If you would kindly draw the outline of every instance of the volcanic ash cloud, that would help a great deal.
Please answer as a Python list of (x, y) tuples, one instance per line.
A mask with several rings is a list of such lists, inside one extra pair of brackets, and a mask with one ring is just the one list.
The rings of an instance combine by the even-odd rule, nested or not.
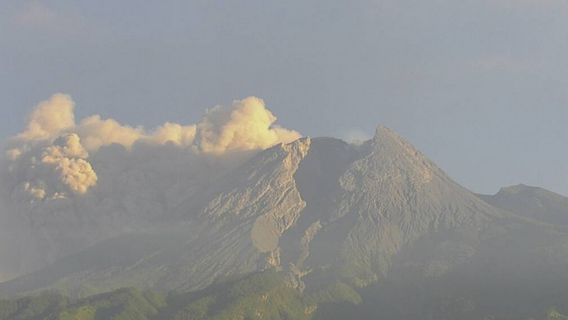
[(31, 113), (24, 130), (8, 141), (4, 162), (9, 177), (8, 182), (13, 194), (23, 193), (36, 200), (50, 199), (84, 194), (94, 187), (102, 177), (97, 176), (96, 167), (90, 161), (91, 157), (97, 154), (101, 148), (117, 144), (129, 152), (136, 145), (154, 146), (155, 152), (164, 152), (159, 146), (171, 145), (197, 155), (220, 156), (227, 158), (233, 153), (266, 149), (279, 143), (287, 143), (297, 139), (301, 136), (298, 132), (274, 125), (277, 119), (267, 107), (262, 99), (251, 97), (234, 101), (231, 106), (217, 106), (206, 111), (204, 117), (195, 124), (181, 124), (168, 122), (152, 130), (146, 131), (143, 127), (125, 125), (113, 119), (105, 119), (98, 115), (89, 116), (76, 123), (74, 113), (75, 103), (69, 95), (55, 94), (47, 100), (40, 102)]

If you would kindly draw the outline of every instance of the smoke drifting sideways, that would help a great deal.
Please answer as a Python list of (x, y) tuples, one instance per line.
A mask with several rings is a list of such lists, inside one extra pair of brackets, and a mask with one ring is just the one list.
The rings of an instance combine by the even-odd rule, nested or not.
[(98, 114), (76, 121), (74, 113), (75, 103), (69, 95), (55, 94), (47, 100), (40, 102), (30, 114), (24, 131), (4, 141), (4, 155), (0, 157), (0, 281), (40, 268), (67, 254), (75, 252), (104, 239), (129, 231), (155, 227), (154, 222), (166, 220), (169, 213), (192, 211), (183, 205), (187, 202), (194, 204), (196, 194), (221, 175), (238, 166), (246, 159), (259, 151), (280, 143), (289, 143), (301, 137), (298, 132), (275, 125), (276, 117), (267, 109), (263, 100), (253, 97), (235, 101), (229, 106), (217, 106), (207, 110), (201, 120), (194, 124), (166, 123), (152, 130), (146, 130), (142, 127), (124, 125), (113, 119), (104, 119)]
[[(196, 124), (184, 125), (169, 122), (148, 132), (141, 127), (133, 127), (121, 124), (114, 119), (103, 119), (98, 115), (90, 116), (76, 123), (74, 113), (75, 104), (69, 95), (55, 94), (49, 99), (38, 104), (30, 116), (25, 130), (8, 141), (5, 160), (6, 170), (13, 198), (33, 200), (47, 200), (85, 194), (96, 185), (101, 178), (90, 160), (104, 147), (118, 146), (130, 152), (136, 147), (146, 149), (146, 157), (152, 148), (157, 153), (165, 151), (160, 146), (170, 145), (195, 155), (207, 155), (214, 157), (226, 157), (232, 153), (265, 149), (279, 143), (288, 143), (301, 137), (298, 132), (274, 125), (276, 118), (266, 107), (264, 101), (254, 96), (235, 101), (230, 107), (218, 106), (207, 110), (203, 118)], [(100, 154), (108, 156), (109, 149)], [(112, 161), (101, 165), (112, 166)], [(105, 162), (100, 155), (98, 162)]]

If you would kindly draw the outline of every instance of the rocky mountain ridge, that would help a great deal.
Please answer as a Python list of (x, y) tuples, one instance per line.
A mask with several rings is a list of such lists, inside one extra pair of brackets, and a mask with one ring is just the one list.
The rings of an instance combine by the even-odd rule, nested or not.
[[(281, 144), (258, 153), (241, 165), (219, 173), (197, 188), (191, 188), (167, 211), (150, 212), (134, 224), (125, 223), (133, 229), (117, 233), (56, 260), (45, 268), (0, 285), (0, 292), (9, 295), (56, 287), (78, 296), (129, 286), (165, 291), (189, 291), (204, 288), (223, 279), (270, 269), (279, 270), (287, 274), (292, 287), (309, 291), (325, 283), (339, 281), (361, 288), (387, 281), (405, 282), (452, 277), (473, 278), (481, 272), (493, 274), (510, 270), (529, 277), (542, 271), (559, 270), (568, 264), (568, 235), (549, 225), (540, 224), (509, 211), (497, 208), (456, 183), (430, 160), (390, 129), (379, 127), (374, 137), (361, 145), (352, 145), (333, 138), (303, 138), (289, 144)], [(97, 225), (85, 220), (86, 226)], [(138, 223), (144, 228), (133, 228)]]

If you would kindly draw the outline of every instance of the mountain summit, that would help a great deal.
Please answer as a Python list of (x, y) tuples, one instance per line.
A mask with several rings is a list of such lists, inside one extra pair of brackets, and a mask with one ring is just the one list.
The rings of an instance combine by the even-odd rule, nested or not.
[[(536, 275), (544, 280), (535, 288), (555, 288), (560, 282), (552, 281), (554, 275), (568, 264), (568, 236), (555, 227), (522, 217), (527, 215), (514, 206), (500, 205), (518, 193), (508, 189), (491, 198), (477, 196), (454, 181), (423, 154), (392, 130), (380, 126), (372, 139), (360, 145), (353, 145), (334, 138), (302, 138), (291, 143), (278, 145), (253, 155), (240, 166), (223, 169), (208, 180), (198, 175), (193, 180), (181, 181), (176, 190), (179, 199), (174, 203), (164, 202), (162, 212), (131, 216), (121, 224), (123, 232), (101, 233), (96, 231), (110, 229), (104, 215), (95, 223), (86, 221), (77, 228), (91, 228), (91, 235), (109, 235), (87, 241), (78, 233), (72, 233), (74, 243), (88, 244), (57, 259), (51, 264), (35, 272), (1, 284), (0, 293), (15, 294), (50, 288), (59, 288), (78, 296), (129, 286), (165, 291), (174, 290), (183, 292), (201, 289), (228, 279), (267, 270), (275, 270), (284, 274), (289, 287), (309, 292), (330, 283), (338, 283), (355, 288), (370, 288), (388, 283), (402, 289), (417, 283), (441, 283), (455, 291), (474, 284), (470, 279), (482, 279), (474, 285), (488, 284), (477, 291), (481, 296), (493, 281), (510, 284), (520, 279), (532, 279)], [(59, 234), (65, 226), (52, 223), (44, 234)], [(521, 187), (521, 191), (536, 195), (536, 200), (550, 195)], [(200, 188), (190, 186), (200, 180)]]

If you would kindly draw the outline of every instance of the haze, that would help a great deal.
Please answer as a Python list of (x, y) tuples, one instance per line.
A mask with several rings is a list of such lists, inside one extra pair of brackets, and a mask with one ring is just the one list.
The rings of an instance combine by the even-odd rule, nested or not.
[(400, 1), (288, 1), (280, 3), (261, 1), (163, 1), (157, 2), (121, 1), (8, 1), (0, 2), (0, 86), (1, 102), (0, 135), (5, 138), (21, 133), (27, 115), (40, 103), (58, 92), (70, 95), (76, 104), (77, 120), (96, 114), (136, 127), (142, 125), (149, 131), (170, 120), (184, 125), (197, 123), (207, 108), (252, 96), (262, 98), (281, 124), (310, 136), (334, 136), (348, 139), (369, 139), (378, 123), (394, 128), (416, 145), (461, 183), (477, 192), (493, 193), (501, 186), (523, 182), (568, 194), (568, 132), (565, 127), (568, 116), (568, 40), (568, 2), (562, 0)]
[(113, 320), (124, 319), (151, 320), (342, 320), (346, 319), (421, 320), (568, 320), (568, 62), (568, 2), (564, 0), (506, 0), (220, 1), (0, 0), (0, 320)]

